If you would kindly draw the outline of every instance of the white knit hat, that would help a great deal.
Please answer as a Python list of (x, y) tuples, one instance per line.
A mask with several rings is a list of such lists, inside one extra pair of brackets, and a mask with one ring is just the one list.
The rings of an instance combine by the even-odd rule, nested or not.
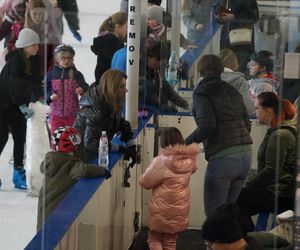
[(25, 29), (22, 29), (17, 40), (15, 44), (16, 48), (24, 48), (31, 45), (36, 44), (38, 44), (40, 41), (39, 37), (37, 33), (31, 29), (27, 28), (23, 28)]
[(151, 6), (150, 5), (147, 9), (147, 18), (155, 19), (156, 20), (158, 24), (162, 24), (163, 20), (163, 13), (164, 9), (162, 7), (155, 5)]

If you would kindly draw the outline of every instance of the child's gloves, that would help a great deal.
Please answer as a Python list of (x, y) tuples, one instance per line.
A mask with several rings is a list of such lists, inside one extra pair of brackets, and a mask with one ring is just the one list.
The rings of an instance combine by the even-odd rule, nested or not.
[(133, 139), (131, 140), (129, 140), (127, 144), (126, 145), (126, 146), (123, 151), (124, 151), (124, 160), (129, 161), (130, 158), (131, 160), (131, 164), (130, 162), (129, 166), (132, 167), (136, 164), (137, 160), (137, 152), (135, 143)]
[(19, 106), (19, 108), (24, 115), (26, 119), (27, 119), (31, 118), (34, 114), (34, 111), (27, 106), (28, 105), (22, 104), (24, 105)]
[(136, 164), (137, 160), (137, 153), (135, 141), (134, 139), (130, 139), (126, 144), (121, 140), (121, 136), (120, 134), (116, 134), (113, 138), (111, 142), (111, 151), (120, 152), (122, 152), (124, 155), (124, 160), (128, 161), (131, 159), (130, 167), (132, 167)]
[(111, 174), (109, 170), (105, 168), (105, 175), (106, 179), (107, 179), (111, 178)]
[(84, 92), (83, 88), (79, 87), (77, 88), (76, 88), (75, 92), (77, 93), (75, 94), (82, 95), (84, 94)]

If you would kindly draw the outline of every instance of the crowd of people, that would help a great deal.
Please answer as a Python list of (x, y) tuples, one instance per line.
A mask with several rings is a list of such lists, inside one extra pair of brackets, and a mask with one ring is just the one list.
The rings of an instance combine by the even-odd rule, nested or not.
[[(203, 226), (203, 235), (209, 249), (260, 249), (257, 242), (246, 234), (255, 229), (250, 216), (263, 212), (281, 212), (294, 209), (294, 198), (296, 167), (296, 139), (295, 106), (288, 100), (279, 98), (279, 81), (273, 72), (273, 53), (266, 50), (254, 52), (253, 28), (251, 32), (252, 43), (235, 46), (230, 43), (230, 31), (245, 26), (250, 28), (259, 19), (257, 1), (223, 1), (223, 10), (219, 5), (213, 17), (222, 25), (221, 50), (218, 55), (207, 54), (200, 59), (197, 70), (201, 78), (193, 91), (192, 111), (197, 128), (185, 139), (176, 127), (165, 128), (160, 135), (160, 152), (139, 179), (140, 186), (153, 190), (150, 208), (148, 241), (150, 249), (175, 249), (177, 236), (188, 227), (189, 203), (189, 179), (197, 169), (196, 158), (199, 153), (199, 143), (203, 143), (207, 164), (204, 187), (204, 206), (207, 219)], [(75, 38), (80, 41), (77, 1), (19, 0), (3, 0), (0, 9), (0, 39), (5, 39), (5, 63), (0, 75), (0, 155), (6, 145), (10, 131), (14, 140), (13, 157), (13, 181), (15, 188), (27, 190), (26, 173), (23, 161), (27, 121), (34, 113), (29, 107), (29, 102), (45, 101), (50, 107), (51, 152), (47, 153), (40, 167), (46, 181), (40, 191), (38, 225), (40, 230), (46, 218), (78, 180), (83, 177), (111, 176), (110, 171), (97, 165), (99, 142), (102, 131), (106, 131), (110, 143), (116, 134), (123, 144), (120, 150), (125, 154), (124, 158), (136, 164), (136, 148), (130, 123), (123, 116), (126, 87), (126, 54), (127, 12), (120, 11), (108, 17), (100, 26), (98, 34), (92, 41), (91, 50), (96, 56), (95, 81), (89, 85), (80, 71), (74, 64), (75, 51), (70, 45), (61, 44), (62, 27), (61, 18), (63, 13)], [(168, 82), (162, 69), (170, 53), (167, 31), (171, 24), (170, 14), (161, 7), (161, 1), (148, 1), (147, 15), (146, 68), (145, 80), (139, 84), (139, 105), (148, 107), (155, 111), (176, 112), (178, 107), (190, 111), (190, 104), (181, 97)], [(184, 49), (193, 49), (210, 24), (210, 12), (214, 1), (184, 0), (183, 5), (183, 22), (188, 28), (187, 39), (181, 33), (180, 44)], [(257, 173), (249, 178), (252, 153), (251, 123), (249, 117), (255, 115), (259, 123), (269, 128), (259, 148)], [(223, 229), (230, 227), (226, 223), (230, 223), (232, 234)], [(47, 17), (47, 27), (43, 24)], [(45, 36), (45, 28), (49, 35)], [(47, 73), (42, 72), (46, 67)]]

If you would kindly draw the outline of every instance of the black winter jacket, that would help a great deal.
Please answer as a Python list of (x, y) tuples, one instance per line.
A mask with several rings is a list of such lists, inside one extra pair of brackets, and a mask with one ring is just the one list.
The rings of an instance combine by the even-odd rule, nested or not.
[(97, 83), (105, 71), (111, 68), (111, 64), (112, 58), (115, 52), (120, 49), (124, 47), (124, 42), (119, 38), (112, 33), (108, 32), (101, 32), (98, 37), (94, 38), (93, 40), (93, 44), (91, 47), (92, 52), (97, 55), (97, 64), (95, 70), (95, 78)]
[(252, 140), (250, 136), (250, 132), (251, 126), (247, 111), (243, 101), (243, 97), (240, 93), (227, 83), (223, 81), (218, 77), (207, 77), (200, 82), (194, 91), (193, 96), (193, 114), (198, 128), (186, 139), (186, 143), (198, 142), (196, 143), (204, 142), (205, 158), (208, 160), (213, 155), (227, 148), (234, 146), (246, 144), (252, 144)]
[(87, 92), (83, 95), (79, 102), (81, 109), (77, 115), (74, 123), (74, 127), (78, 130), (81, 135), (83, 139), (79, 149), (82, 160), (83, 159), (87, 162), (89, 162), (96, 159), (98, 155), (99, 140), (103, 131), (106, 131), (109, 140), (110, 142), (116, 132), (121, 132), (121, 141), (126, 142), (133, 137), (132, 130), (129, 122), (124, 119), (120, 113), (116, 113), (113, 106), (108, 103), (101, 97), (99, 97), (99, 92), (97, 87), (94, 82), (89, 88)]
[[(189, 107), (187, 101), (182, 98), (168, 83), (166, 80), (161, 78), (158, 71), (151, 70), (147, 66), (146, 76), (146, 80), (143, 85), (140, 85), (139, 91), (139, 95), (140, 103), (144, 105), (150, 105), (157, 108), (161, 111), (166, 112), (176, 112), (178, 111), (167, 103), (170, 101), (175, 105), (186, 109)], [(162, 80), (162, 85), (160, 90), (160, 81)]]
[(43, 95), (42, 86), (42, 81), (41, 70), (38, 56), (31, 56), (29, 60), (31, 64), (31, 74), (25, 74), (25, 64), (22, 50), (19, 49), (10, 53), (8, 60), (1, 72), (0, 77), (0, 108), (5, 108), (11, 105), (15, 105), (19, 106), (24, 104), (28, 105), (30, 101), (31, 102), (35, 102)]

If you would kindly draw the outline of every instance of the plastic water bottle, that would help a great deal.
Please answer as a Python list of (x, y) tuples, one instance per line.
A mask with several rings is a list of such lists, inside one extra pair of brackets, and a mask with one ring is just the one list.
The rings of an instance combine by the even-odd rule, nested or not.
[(107, 131), (102, 131), (102, 134), (99, 143), (98, 160), (98, 165), (99, 165), (107, 169), (108, 169), (109, 163), (109, 153), (108, 142), (108, 138), (106, 132)]
[(177, 64), (176, 51), (172, 51), (171, 55), (169, 59), (169, 65), (167, 75), (167, 79), (168, 83), (172, 86), (174, 86), (178, 83), (177, 68)]

